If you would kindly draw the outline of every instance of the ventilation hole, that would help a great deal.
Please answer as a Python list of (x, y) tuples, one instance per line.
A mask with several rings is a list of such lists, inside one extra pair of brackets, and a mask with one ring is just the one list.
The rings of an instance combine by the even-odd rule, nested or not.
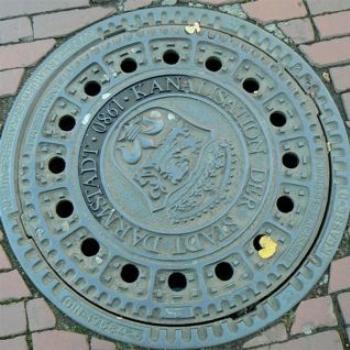
[(64, 115), (66, 116), (62, 116), (59, 121), (59, 128), (64, 131), (69, 131), (73, 130), (76, 124), (75, 118), (73, 116), (69, 115)]
[(273, 112), (270, 116), (270, 120), (271, 124), (275, 126), (276, 127), (281, 127), (285, 125), (287, 121), (285, 114), (281, 112), (277, 111), (275, 112)]
[(259, 251), (263, 248), (260, 243), (260, 241), (263, 236), (264, 235), (259, 235), (255, 237), (253, 241), (253, 245), (255, 250), (258, 251)]
[(218, 279), (222, 280), (223, 281), (227, 281), (231, 279), (233, 275), (233, 269), (230, 263), (226, 262), (222, 262), (218, 264), (217, 264), (215, 268), (215, 273)]
[(59, 174), (63, 172), (65, 170), (65, 166), (66, 164), (64, 159), (60, 157), (54, 157), (49, 160), (48, 167), (51, 172), (55, 174)]
[(178, 53), (174, 50), (168, 50), (164, 52), (163, 57), (164, 62), (170, 65), (174, 65), (179, 62), (180, 57)]
[(127, 264), (123, 266), (121, 272), (121, 277), (124, 282), (131, 283), (135, 282), (138, 279), (139, 275), (139, 271), (137, 267), (135, 265), (131, 264)]
[(122, 61), (120, 66), (122, 71), (125, 73), (131, 73), (137, 70), (137, 65), (136, 61), (132, 58), (127, 58)]
[(97, 240), (93, 238), (88, 238), (84, 240), (81, 245), (81, 250), (84, 255), (88, 257), (91, 257), (97, 255), (100, 249), (100, 246)]
[(259, 83), (256, 79), (252, 78), (248, 78), (243, 81), (243, 89), (249, 93), (252, 94), (256, 93), (260, 88), (260, 84)]
[(74, 208), (73, 203), (68, 200), (61, 200), (63, 201), (59, 201), (56, 206), (56, 212), (59, 217), (63, 218), (67, 218), (73, 214)]
[(90, 96), (95, 96), (99, 94), (101, 90), (101, 86), (99, 82), (95, 81), (89, 81), (85, 84), (84, 89), (85, 93)]
[(296, 168), (299, 164), (299, 159), (297, 155), (294, 153), (290, 152), (285, 154), (284, 154), (282, 158), (283, 165), (288, 168), (292, 169)]
[(283, 196), (279, 197), (276, 204), (277, 204), (277, 206), (278, 210), (284, 213), (288, 213), (292, 211), (294, 209), (294, 205), (293, 201), (290, 197), (286, 196)]
[(177, 292), (181, 291), (185, 289), (187, 285), (187, 281), (186, 277), (183, 273), (175, 272), (169, 276), (168, 281), (169, 288), (174, 291)]
[(211, 71), (215, 72), (219, 71), (222, 67), (222, 63), (220, 59), (217, 57), (210, 57), (206, 60), (205, 64), (206, 68)]

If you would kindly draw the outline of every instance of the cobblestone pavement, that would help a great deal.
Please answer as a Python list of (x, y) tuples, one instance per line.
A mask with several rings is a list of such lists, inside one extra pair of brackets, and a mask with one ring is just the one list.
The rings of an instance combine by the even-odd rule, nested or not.
[[(20, 86), (39, 62), (68, 36), (86, 26), (110, 15), (147, 6), (170, 6), (178, 4), (209, 7), (254, 21), (287, 42), (308, 59), (318, 72), (332, 92), (348, 126), (350, 127), (350, 0), (204, 0), (191, 2), (171, 0), (156, 1), (148, 0), (128, 0), (124, 1), (100, 0), (0, 0), (0, 128)], [(338, 350), (350, 348), (350, 236), (348, 231), (328, 272), (316, 288), (299, 306), (270, 328), (238, 343), (226, 347), (228, 349), (290, 350)], [(124, 347), (102, 339), (73, 323), (44, 300), (22, 273), (10, 252), (6, 239), (0, 231), (0, 350), (105, 350), (120, 349)]]

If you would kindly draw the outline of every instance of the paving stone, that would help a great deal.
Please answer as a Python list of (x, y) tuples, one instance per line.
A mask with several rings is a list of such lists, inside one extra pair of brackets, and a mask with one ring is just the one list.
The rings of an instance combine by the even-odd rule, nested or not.
[(43, 330), (53, 328), (55, 327), (56, 321), (55, 316), (50, 308), (44, 299), (40, 297), (40, 299), (29, 300), (26, 306), (29, 324), (29, 330), (34, 331)]
[(346, 123), (349, 128), (350, 128), (350, 93), (347, 93), (342, 95), (342, 100), (345, 111), (347, 115), (347, 119)]
[(350, 33), (350, 11), (341, 12), (327, 15), (314, 17), (314, 21), (319, 32), (321, 39), (331, 38), (333, 37), (345, 35)]
[(328, 331), (320, 333), (314, 335), (308, 336), (293, 340), (287, 342), (263, 347), (256, 349), (257, 350), (343, 350), (341, 339), (339, 335), (336, 331)]
[(236, 3), (241, 0), (198, 0), (197, 2), (205, 4), (213, 5), (217, 6), (231, 4)]
[(0, 18), (13, 17), (15, 16), (26, 15), (51, 11), (63, 10), (72, 8), (89, 6), (89, 0), (0, 0)]
[[(24, 73), (24, 69), (23, 68), (19, 68), (17, 69), (13, 69), (4, 71), (0, 71), (0, 97), (3, 97), (15, 95), (18, 89), (22, 79)], [(1, 266), (3, 261), (2, 258), (3, 257), (0, 250), (0, 269), (2, 268)]]
[(46, 40), (41, 40), (28, 43), (15, 44), (11, 45), (0, 46), (0, 70), (15, 68), (32, 66), (37, 64), (41, 58), (43, 58), (55, 45), (55, 39), (48, 39)]
[[(334, 293), (345, 289), (350, 288), (350, 257), (346, 257), (335, 261), (331, 264), (330, 275), (329, 289), (329, 293)], [(348, 112), (348, 117), (350, 114), (350, 102), (349, 98), (350, 94), (344, 94), (342, 96), (346, 111)]]
[(0, 44), (8, 43), (13, 42), (17, 42), (21, 40), (28, 40), (33, 38), (33, 34), (32, 26), (29, 17), (22, 17), (20, 18), (12, 19), (0, 21)]
[(96, 338), (92, 338), (91, 341), (91, 350), (116, 350), (115, 344), (111, 342), (102, 340)]
[[(5, 252), (3, 248), (0, 245), (0, 270), (11, 269), (11, 265), (10, 261)], [(3, 80), (1, 78), (1, 73), (3, 72), (0, 72), (0, 97), (2, 96), (1, 91), (3, 87), (2, 84), (3, 84)]]
[(342, 38), (334, 39), (331, 40), (318, 42), (310, 45), (301, 45), (300, 47), (302, 51), (309, 59), (311, 63), (318, 67), (330, 66), (350, 62), (350, 37), (346, 37)]
[(307, 11), (304, 4), (303, 4), (302, 0), (258, 0), (256, 1), (242, 4), (243, 10), (247, 13), (249, 17), (263, 23), (266, 23), (274, 21), (281, 21), (294, 18), (303, 17), (307, 15)]
[(11, 338), (13, 339), (0, 340), (0, 350), (28, 350), (28, 344), (27, 346), (26, 340), (24, 336), (19, 336), (21, 337)]
[(343, 293), (337, 296), (338, 300), (338, 301), (342, 315), (344, 321), (346, 325), (350, 325), (350, 293)]
[(0, 337), (12, 336), (18, 334), (25, 333), (27, 325), (24, 304), (24, 302), (20, 302), (18, 303), (8, 304), (4, 305), (0, 305)]
[(153, 1), (151, 0), (126, 0), (126, 2), (124, 4), (124, 10), (127, 11), (133, 10), (151, 5)]
[(333, 85), (336, 91), (337, 92), (341, 92), (350, 89), (350, 64), (349, 66), (335, 67), (330, 69), (330, 74), (332, 79)]
[(285, 22), (279, 23), (278, 26), (284, 33), (287, 36), (293, 40), (297, 44), (308, 43), (314, 41), (315, 37), (314, 31), (311, 23), (310, 19), (306, 18), (307, 19), (297, 19)]
[(311, 334), (315, 329), (323, 327), (331, 327), (337, 325), (337, 320), (334, 312), (332, 300), (328, 295), (324, 297), (316, 298), (303, 301), (300, 303), (296, 311), (294, 323), (292, 327), (291, 334), (298, 334), (302, 333), (307, 334)]
[(80, 334), (64, 331), (53, 330), (37, 333), (33, 333), (32, 336), (33, 350), (89, 350), (89, 346), (87, 336)]
[(31, 296), (31, 294), (28, 288), (17, 270), (12, 270), (14, 271), (0, 273), (0, 302), (12, 299), (18, 299)]
[(112, 14), (116, 12), (116, 8), (106, 7), (107, 8), (99, 7), (95, 7), (89, 9), (75, 10), (59, 12), (48, 14), (38, 15), (33, 17), (34, 34), (34, 38), (37, 39), (52, 37), (60, 37), (82, 28), (88, 25)]
[(249, 348), (273, 343), (277, 342), (281, 342), (287, 340), (287, 334), (285, 325), (282, 323), (280, 323), (262, 332), (262, 334), (250, 340), (243, 345), (243, 348)]
[(329, 12), (333, 12), (345, 10), (350, 9), (350, 1), (348, 0), (306, 0), (307, 3), (309, 7), (311, 14), (316, 15), (314, 14), (319, 14)]

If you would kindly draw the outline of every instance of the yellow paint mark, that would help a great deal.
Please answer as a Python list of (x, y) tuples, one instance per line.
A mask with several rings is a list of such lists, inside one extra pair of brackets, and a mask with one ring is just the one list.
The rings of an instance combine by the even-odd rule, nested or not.
[(260, 247), (261, 245), (261, 249), (259, 250), (258, 251), (259, 256), (263, 259), (268, 259), (275, 255), (277, 251), (278, 246), (277, 242), (273, 240), (270, 236), (266, 235), (264, 235), (260, 238), (259, 243)]
[(188, 25), (185, 27), (185, 31), (189, 34), (193, 34), (198, 33), (201, 31), (200, 24), (197, 22), (194, 23), (190, 25)]

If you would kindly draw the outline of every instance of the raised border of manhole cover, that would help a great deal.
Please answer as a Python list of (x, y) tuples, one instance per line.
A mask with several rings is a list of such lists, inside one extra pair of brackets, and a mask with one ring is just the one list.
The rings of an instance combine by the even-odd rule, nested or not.
[[(337, 249), (348, 221), (350, 206), (350, 196), (349, 185), (350, 169), (348, 157), (350, 150), (347, 134), (336, 106), (330, 94), (317, 75), (307, 63), (290, 48), (281, 41), (250, 23), (228, 15), (204, 9), (196, 9), (184, 7), (146, 9), (109, 18), (88, 28), (65, 43), (54, 52), (39, 66), (18, 95), (7, 120), (1, 141), (0, 188), (1, 218), (11, 245), (22, 267), (42, 293), (52, 301), (60, 310), (79, 323), (109, 338), (141, 346), (156, 348), (167, 348), (186, 349), (220, 345), (242, 338), (268, 325), (283, 315), (301, 300), (324, 273)], [(109, 24), (122, 25), (127, 30), (133, 30), (151, 21), (159, 25), (171, 23), (185, 25), (197, 22), (203, 26), (233, 35), (253, 45), (263, 42), (264, 51), (283, 66), (287, 71), (313, 99), (319, 108), (321, 121), (331, 149), (329, 155), (331, 163), (332, 182), (329, 206), (319, 238), (309, 254), (289, 281), (266, 299), (262, 301), (256, 310), (235, 319), (227, 318), (194, 326), (160, 327), (115, 317), (89, 303), (66, 285), (51, 268), (35, 247), (34, 243), (26, 237), (21, 221), (21, 209), (17, 202), (15, 169), (14, 165), (17, 149), (17, 142), (21, 137), (21, 127), (33, 103), (40, 94), (42, 87), (63, 62), (93, 43), (115, 34)]]

